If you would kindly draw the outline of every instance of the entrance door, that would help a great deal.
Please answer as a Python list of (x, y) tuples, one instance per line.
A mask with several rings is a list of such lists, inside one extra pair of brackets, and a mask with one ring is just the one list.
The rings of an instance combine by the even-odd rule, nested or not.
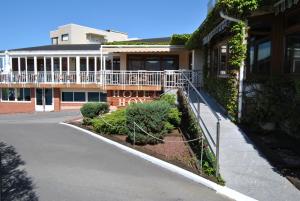
[(48, 88), (44, 89), (37, 88), (36, 91), (36, 111), (52, 111), (54, 110), (53, 97), (53, 90)]

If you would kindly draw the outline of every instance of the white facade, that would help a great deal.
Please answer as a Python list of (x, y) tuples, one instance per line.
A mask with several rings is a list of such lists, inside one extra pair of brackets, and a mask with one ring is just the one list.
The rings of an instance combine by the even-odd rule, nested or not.
[(83, 26), (75, 24), (69, 24), (58, 27), (58, 29), (50, 32), (50, 36), (51, 42), (53, 45), (62, 44), (101, 44), (107, 42), (120, 41), (124, 41), (128, 40), (128, 34), (126, 33), (110, 30), (101, 30)]

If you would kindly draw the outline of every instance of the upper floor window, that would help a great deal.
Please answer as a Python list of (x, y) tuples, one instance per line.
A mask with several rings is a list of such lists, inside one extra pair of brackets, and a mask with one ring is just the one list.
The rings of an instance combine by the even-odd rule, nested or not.
[(300, 73), (300, 33), (295, 33), (297, 34), (288, 35), (286, 38), (286, 66), (285, 71), (288, 73)]
[(58, 37), (55, 37), (51, 39), (52, 41), (52, 45), (57, 45), (58, 43)]
[(68, 41), (69, 39), (69, 34), (64, 34), (61, 36), (61, 40), (64, 41)]

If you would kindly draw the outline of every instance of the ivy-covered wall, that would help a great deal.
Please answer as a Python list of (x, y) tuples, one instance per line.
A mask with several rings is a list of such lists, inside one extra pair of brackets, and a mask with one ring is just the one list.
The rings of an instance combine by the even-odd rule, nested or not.
[(260, 2), (259, 0), (219, 0), (213, 10), (208, 15), (206, 19), (199, 28), (195, 31), (187, 42), (186, 47), (190, 49), (201, 49), (207, 52), (205, 59), (208, 60), (210, 52), (207, 51), (211, 48), (209, 44), (204, 46), (202, 42), (204, 37), (207, 35), (223, 20), (220, 16), (220, 11), (230, 16), (241, 20), (241, 23), (232, 22), (228, 30), (231, 36), (228, 42), (229, 50), (230, 54), (228, 64), (228, 78), (220, 78), (216, 75), (210, 72), (211, 67), (209, 61), (205, 61), (206, 64), (204, 68), (204, 85), (207, 91), (227, 110), (229, 115), (235, 120), (237, 119), (238, 107), (238, 81), (237, 79), (242, 65), (246, 58), (247, 50), (246, 44), (244, 42), (247, 27), (246, 23), (243, 22), (251, 12), (255, 11), (258, 7)]

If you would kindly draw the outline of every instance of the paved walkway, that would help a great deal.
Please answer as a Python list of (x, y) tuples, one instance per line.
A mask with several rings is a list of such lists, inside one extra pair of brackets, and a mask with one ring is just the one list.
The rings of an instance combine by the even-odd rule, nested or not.
[[(253, 144), (241, 130), (225, 116), (219, 107), (210, 96), (203, 92), (201, 92), (207, 102), (217, 113), (221, 119), (220, 151), (220, 173), (226, 182), (226, 186), (252, 197), (262, 201), (300, 201), (300, 192), (285, 178), (278, 173), (258, 151)], [(213, 141), (215, 138), (216, 124), (216, 120), (205, 103), (202, 102), (200, 107), (201, 117), (207, 128), (205, 130), (211, 131)], [(197, 107), (195, 94), (191, 94), (191, 99), (196, 108)]]
[(14, 201), (25, 200), (36, 201), (34, 200), (48, 201), (151, 201), (155, 200), (172, 201), (227, 201), (228, 199), (205, 187), (176, 174), (161, 168), (153, 164), (96, 139), (78, 130), (63, 125), (57, 124), (64, 119), (69, 119), (79, 114), (70, 112), (68, 113), (44, 113), (0, 116), (0, 141), (5, 142), (7, 146), (12, 145), (17, 153), (7, 152), (11, 157), (17, 158), (17, 154), (21, 154), (21, 159), (25, 161), (25, 166), (20, 165), (21, 169), (25, 168), (27, 174), (20, 172), (24, 177), (16, 177), (21, 178), (27, 182), (16, 188), (14, 192), (25, 193), (32, 197), (28, 199), (21, 199), (16, 196), (7, 200)]

